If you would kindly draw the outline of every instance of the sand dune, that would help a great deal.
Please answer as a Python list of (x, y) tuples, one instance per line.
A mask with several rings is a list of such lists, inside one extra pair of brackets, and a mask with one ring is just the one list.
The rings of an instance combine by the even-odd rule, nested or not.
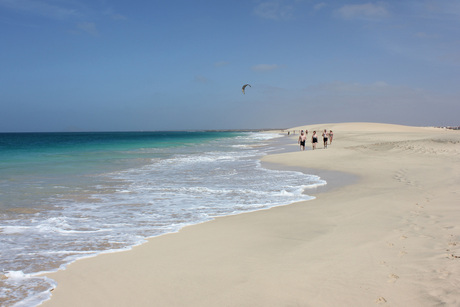
[[(287, 152), (264, 157), (262, 161), (271, 167), (294, 168), (312, 173), (325, 174), (326, 181), (342, 178), (340, 184), (325, 192), (311, 191), (317, 199), (268, 210), (215, 219), (210, 222), (185, 228), (178, 233), (158, 237), (130, 251), (103, 255), (73, 263), (67, 270), (47, 275), (59, 283), (52, 296), (43, 306), (371, 306), (375, 305), (410, 306), (460, 306), (460, 132), (433, 128), (366, 123), (345, 123), (304, 126), (293, 128), (320, 132), (325, 129), (334, 131), (334, 142), (325, 150), (320, 142), (317, 150), (298, 151), (297, 135), (289, 137), (293, 146), (288, 146)], [(333, 175), (322, 170), (354, 174), (356, 179), (347, 184), (348, 177), (326, 178)]]

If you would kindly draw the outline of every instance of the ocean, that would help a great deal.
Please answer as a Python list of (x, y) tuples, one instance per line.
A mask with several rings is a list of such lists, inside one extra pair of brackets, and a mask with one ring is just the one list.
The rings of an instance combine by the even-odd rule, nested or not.
[(191, 132), (113, 132), (81, 133), (0, 133), (0, 270), (0, 306), (35, 306), (48, 298), (56, 283), (52, 280), (37, 275), (46, 272), (55, 271), (78, 259), (104, 253), (125, 250), (145, 242), (147, 238), (178, 231), (184, 226), (205, 222), (217, 217), (264, 209), (312, 199), (304, 190), (310, 187), (327, 184), (320, 177), (299, 172), (264, 169), (260, 163), (261, 156), (281, 151), (279, 138), (284, 137), (278, 133), (251, 131), (195, 131)]

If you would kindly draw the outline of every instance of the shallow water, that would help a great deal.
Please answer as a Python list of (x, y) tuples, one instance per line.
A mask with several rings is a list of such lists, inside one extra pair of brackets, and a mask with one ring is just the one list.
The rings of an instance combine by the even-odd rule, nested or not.
[(105, 252), (126, 249), (145, 242), (146, 238), (176, 231), (185, 226), (210, 220), (214, 217), (269, 208), (313, 198), (303, 193), (305, 188), (326, 183), (316, 176), (290, 171), (268, 170), (260, 166), (259, 157), (277, 150), (272, 141), (281, 136), (276, 134), (252, 132), (134, 132), (130, 133), (94, 133), (0, 134), (0, 267), (4, 273), (0, 281), (0, 305), (34, 306), (49, 296), (49, 290), (55, 286), (52, 280), (36, 277), (38, 273), (56, 270), (77, 259)]

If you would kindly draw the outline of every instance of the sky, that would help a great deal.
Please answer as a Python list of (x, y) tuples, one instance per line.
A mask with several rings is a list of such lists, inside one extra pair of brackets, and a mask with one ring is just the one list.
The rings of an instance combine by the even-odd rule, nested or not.
[[(335, 1), (307, 0), (140, 0), (136, 1), (106, 0), (0, 0), (0, 132), (71, 131), (126, 131), (287, 128), (301, 125), (344, 122), (375, 122), (422, 126), (460, 126), (460, 0)], [(243, 95), (241, 88), (246, 82), (251, 85)]]

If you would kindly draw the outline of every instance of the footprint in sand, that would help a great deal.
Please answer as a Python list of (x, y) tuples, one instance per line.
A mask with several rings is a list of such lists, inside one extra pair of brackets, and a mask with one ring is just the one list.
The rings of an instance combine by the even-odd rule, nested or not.
[(454, 247), (458, 245), (458, 242), (454, 241), (453, 242), (453, 237), (451, 234), (451, 238), (449, 240), (448, 246), (450, 246)]
[(388, 282), (393, 282), (393, 283), (397, 281), (399, 278), (399, 276), (395, 274), (390, 274), (389, 276), (390, 280), (389, 278)]
[(414, 216), (418, 216), (422, 213), (419, 211), (410, 211), (411, 215)]
[(441, 279), (447, 279), (451, 274), (452, 273), (444, 269), (440, 269), (442, 270), (437, 270), (438, 276)]
[(401, 169), (403, 170), (400, 170), (394, 174), (393, 179), (403, 184), (417, 188), (419, 188), (419, 184), (417, 182), (410, 179), (409, 178), (407, 174), (407, 170), (405, 169)]
[(387, 302), (385, 298), (384, 297), (380, 297), (374, 301), (378, 304), (382, 304)]

